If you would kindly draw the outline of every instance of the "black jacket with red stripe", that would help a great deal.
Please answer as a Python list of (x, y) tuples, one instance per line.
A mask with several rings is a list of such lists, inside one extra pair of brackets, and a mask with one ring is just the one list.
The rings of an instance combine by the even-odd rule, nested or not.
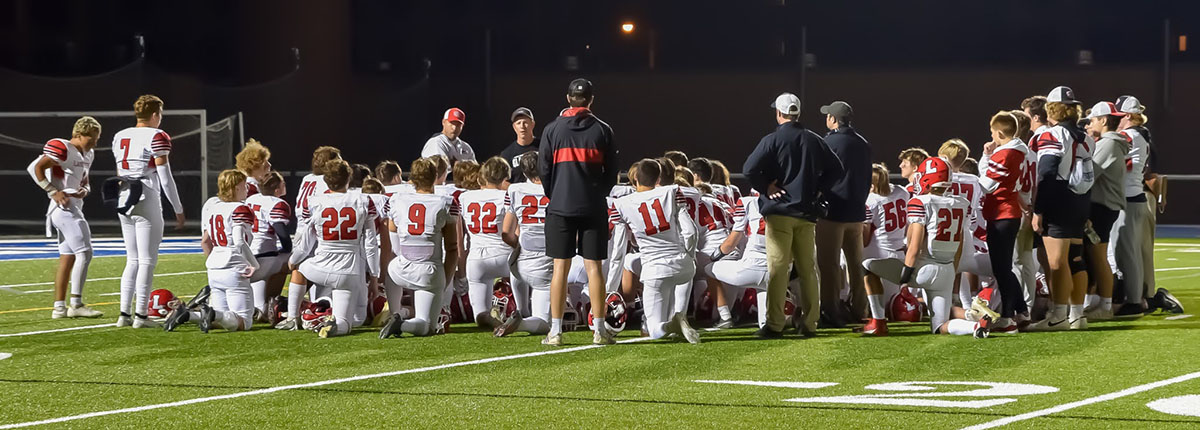
[(545, 192), (551, 200), (546, 213), (562, 216), (605, 216), (607, 212), (606, 197), (616, 182), (618, 171), (615, 149), (612, 142), (612, 130), (610, 126), (597, 118), (586, 108), (571, 108), (563, 111), (560, 116), (544, 128), (539, 151), (539, 168)]

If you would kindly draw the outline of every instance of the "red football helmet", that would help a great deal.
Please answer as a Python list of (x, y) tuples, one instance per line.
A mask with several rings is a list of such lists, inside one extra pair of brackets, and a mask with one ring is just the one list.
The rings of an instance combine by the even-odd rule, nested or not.
[(913, 182), (915, 194), (921, 195), (928, 194), (933, 187), (942, 186), (949, 186), (951, 181), (951, 171), (947, 162), (939, 157), (930, 157), (919, 164), (913, 178)]
[(314, 330), (319, 323), (322, 317), (332, 315), (332, 309), (330, 303), (326, 300), (322, 299), (310, 305), (301, 312), (301, 320), (302, 328), (306, 330)]
[[(517, 305), (513, 295), (512, 289), (507, 278), (499, 278), (494, 284), (493, 291), (492, 308), (499, 311), (499, 315), (491, 315), (501, 321), (508, 320), (506, 319), (517, 311)], [(468, 321), (474, 321), (474, 315), (472, 315)]]
[(891, 320), (895, 321), (920, 322), (922, 315), (920, 302), (907, 287), (900, 288), (900, 292), (892, 298), (890, 305)]
[(276, 296), (269, 299), (266, 303), (267, 317), (268, 323), (272, 326), (286, 318), (287, 308), (287, 296)]
[(451, 293), (450, 311), (452, 321), (456, 323), (465, 323), (474, 321), (474, 312), (470, 303), (469, 293), (459, 293), (455, 291)]
[(757, 295), (757, 290), (753, 288), (745, 288), (739, 301), (735, 304), (737, 320), (742, 321), (757, 321), (758, 314)]
[[(627, 307), (622, 297), (619, 293), (613, 292), (607, 295), (605, 302), (606, 306), (605, 323), (606, 329), (611, 333), (618, 333), (624, 330), (627, 317)], [(589, 309), (587, 322), (590, 329), (595, 330), (593, 322), (593, 315)]]
[(151, 293), (148, 299), (146, 312), (147, 316), (165, 318), (170, 311), (180, 305), (179, 301), (173, 293), (166, 289), (154, 289)]

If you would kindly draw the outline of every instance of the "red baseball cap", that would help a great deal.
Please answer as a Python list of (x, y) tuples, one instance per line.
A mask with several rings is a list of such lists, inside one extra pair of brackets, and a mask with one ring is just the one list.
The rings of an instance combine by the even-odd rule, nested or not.
[(456, 121), (465, 123), (465, 113), (460, 109), (455, 107), (449, 109), (444, 113), (443, 120)]

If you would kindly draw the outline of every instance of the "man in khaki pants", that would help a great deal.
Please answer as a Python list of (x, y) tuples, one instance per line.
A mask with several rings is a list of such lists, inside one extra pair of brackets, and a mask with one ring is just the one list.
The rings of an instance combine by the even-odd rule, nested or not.
[(798, 329), (802, 336), (810, 337), (815, 335), (820, 303), (815, 261), (815, 221), (825, 215), (825, 203), (822, 196), (828, 194), (833, 184), (843, 173), (841, 162), (819, 136), (799, 123), (800, 101), (794, 94), (782, 93), (773, 104), (778, 128), (763, 138), (745, 162), (743, 172), (760, 195), (760, 206), (766, 225), (768, 270), (767, 323), (756, 334), (759, 338), (774, 339), (782, 337), (785, 321), (784, 308), (791, 264), (799, 275), (801, 289), (798, 300), (804, 318)]

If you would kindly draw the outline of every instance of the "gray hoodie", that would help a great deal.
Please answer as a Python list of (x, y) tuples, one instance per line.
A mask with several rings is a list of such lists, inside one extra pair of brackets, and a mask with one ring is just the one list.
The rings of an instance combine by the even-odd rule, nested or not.
[(1126, 168), (1125, 159), (1131, 147), (1131, 142), (1118, 132), (1104, 132), (1096, 143), (1096, 147), (1093, 153), (1095, 180), (1091, 193), (1091, 201), (1113, 210), (1124, 210), (1126, 200), (1124, 194), (1123, 187)]

